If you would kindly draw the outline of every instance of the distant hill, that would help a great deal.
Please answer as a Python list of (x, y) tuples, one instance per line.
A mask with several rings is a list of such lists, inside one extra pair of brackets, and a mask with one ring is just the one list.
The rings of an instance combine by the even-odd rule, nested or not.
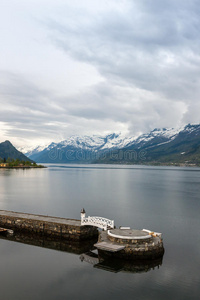
[(45, 147), (39, 146), (26, 153), (27, 156), (37, 162), (44, 163), (105, 163), (128, 164), (167, 164), (200, 165), (200, 124), (194, 125), (189, 124), (178, 129), (170, 128), (155, 129), (149, 133), (143, 134), (138, 137), (125, 137), (119, 134), (114, 133), (106, 136), (73, 136), (65, 140), (58, 143), (52, 143)]
[(11, 142), (7, 140), (4, 142), (0, 143), (0, 158), (3, 159), (5, 158), (7, 160), (8, 158), (13, 159), (19, 159), (21, 161), (27, 161), (34, 162), (31, 159), (26, 156), (21, 152), (16, 149), (11, 143)]

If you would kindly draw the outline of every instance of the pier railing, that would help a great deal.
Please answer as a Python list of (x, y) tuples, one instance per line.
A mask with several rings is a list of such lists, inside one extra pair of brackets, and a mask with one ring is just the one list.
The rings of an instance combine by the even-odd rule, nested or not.
[(114, 228), (114, 220), (110, 220), (103, 217), (93, 216), (91, 216), (86, 217), (82, 217), (81, 219), (81, 223), (82, 227), (84, 225), (90, 225), (95, 226), (102, 229), (106, 230), (109, 229)]

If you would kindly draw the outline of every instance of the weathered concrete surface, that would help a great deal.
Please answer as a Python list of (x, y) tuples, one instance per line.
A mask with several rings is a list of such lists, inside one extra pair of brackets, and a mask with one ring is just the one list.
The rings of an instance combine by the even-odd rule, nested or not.
[(128, 241), (127, 239), (125, 244), (123, 239), (118, 239), (108, 236), (107, 232), (103, 231), (99, 234), (99, 238), (98, 242), (100, 243), (105, 242), (109, 244), (109, 243), (113, 245), (125, 245), (125, 248), (120, 251), (114, 253), (106, 250), (98, 249), (99, 255), (107, 257), (118, 258), (126, 259), (131, 260), (139, 260), (154, 259), (162, 257), (164, 253), (164, 249), (162, 239), (158, 237), (152, 237), (148, 242), (142, 243), (139, 241), (132, 243), (127, 243)]
[(143, 230), (127, 229), (111, 229), (113, 230), (108, 230), (107, 235), (107, 237), (110, 241), (122, 244), (141, 244), (148, 243), (153, 240), (153, 237), (146, 232), (142, 231)]
[(80, 220), (64, 218), (47, 216), (41, 215), (30, 214), (26, 213), (12, 212), (13, 211), (0, 210), (0, 216), (4, 216), (11, 217), (19, 218), (36, 220), (40, 221), (57, 223), (61, 224), (70, 225), (81, 226), (81, 222)]
[(113, 252), (117, 252), (125, 248), (125, 244), (124, 246), (111, 243), (105, 242), (105, 241), (103, 242), (99, 242), (95, 244), (94, 243), (94, 247), (96, 247), (97, 249)]
[(12, 212), (13, 211), (0, 210), (0, 226), (11, 229), (17, 232), (17, 231), (37, 234), (54, 237), (61, 238), (69, 240), (84, 240), (91, 239), (98, 236), (98, 231), (96, 227), (90, 226), (81, 226), (81, 221), (79, 220), (62, 218), (56, 217), (52, 217), (40, 215)]
[(119, 229), (115, 228), (117, 229), (111, 229), (108, 231), (114, 234), (118, 235), (122, 238), (127, 237), (125, 236), (129, 236), (131, 238), (135, 239), (139, 237), (143, 237), (143, 238), (147, 236), (147, 232), (141, 231), (143, 230), (127, 229)]

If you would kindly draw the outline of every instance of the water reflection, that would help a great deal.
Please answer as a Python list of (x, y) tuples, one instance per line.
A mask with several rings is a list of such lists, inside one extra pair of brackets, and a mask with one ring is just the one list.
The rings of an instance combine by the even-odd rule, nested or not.
[(75, 166), (69, 168), (65, 165), (52, 165), (45, 169), (17, 170), (0, 170), (0, 209), (72, 218), (76, 219), (80, 218), (80, 208), (84, 206), (90, 215), (96, 214), (115, 220), (116, 226), (129, 226), (133, 228), (149, 228), (163, 233), (165, 249), (166, 250), (162, 267), (147, 271), (151, 265), (134, 267), (146, 273), (132, 273), (122, 270), (117, 273), (106, 272), (102, 265), (107, 263), (90, 264), (85, 261), (81, 262), (80, 257), (82, 253), (88, 253), (89, 248), (82, 245), (63, 244), (59, 241), (53, 242), (39, 238), (40, 246), (36, 243), (35, 247), (30, 243), (15, 242), (4, 239), (0, 239), (0, 267), (3, 273), (0, 286), (2, 299), (11, 300), (70, 299), (77, 300), (81, 298), (89, 300), (115, 299), (140, 300), (199, 299), (200, 291), (200, 241), (199, 236), (200, 220), (199, 216), (200, 208), (200, 168), (155, 167), (133, 166), (87, 166)]
[(92, 264), (94, 268), (115, 273), (121, 272), (138, 273), (142, 273), (159, 268), (162, 264), (162, 257), (158, 259), (153, 260), (137, 261), (132, 261), (117, 259), (109, 258), (111, 259), (106, 259), (103, 257), (95, 250), (93, 245), (97, 242), (97, 239), (94, 239), (82, 242), (78, 242), (66, 241), (62, 239), (53, 239), (49, 237), (42, 236), (35, 234), (19, 233), (17, 232), (13, 234), (0, 235), (0, 239), (4, 240), (8, 240), (14, 242), (50, 249), (80, 255), (80, 261)]
[(61, 239), (52, 239), (52, 238), (36, 234), (19, 233), (17, 232), (13, 234), (2, 235), (1, 234), (0, 239), (8, 240), (11, 241), (25, 244), (35, 246), (61, 251), (75, 254), (79, 254), (79, 255), (90, 250), (94, 248), (93, 246), (97, 241), (97, 239), (87, 240), (89, 241), (76, 242), (68, 241)]
[(152, 260), (148, 260), (140, 261), (136, 260), (132, 261), (112, 258), (113, 259), (105, 259), (98, 254), (100, 253), (95, 253), (91, 251), (90, 251), (86, 253), (85, 253), (80, 256), (80, 260), (88, 263), (92, 264), (94, 268), (102, 269), (103, 270), (116, 273), (121, 272), (138, 273), (142, 273), (147, 272), (156, 268), (159, 268), (162, 264), (163, 257), (162, 259), (162, 257), (158, 259)]

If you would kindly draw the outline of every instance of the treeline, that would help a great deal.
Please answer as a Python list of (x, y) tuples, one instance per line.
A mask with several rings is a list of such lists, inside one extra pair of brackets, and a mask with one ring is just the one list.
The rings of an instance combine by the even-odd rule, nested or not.
[(34, 162), (21, 160), (19, 159), (13, 159), (9, 158), (5, 159), (6, 158), (2, 159), (0, 157), (0, 162), (1, 166), (2, 164), (7, 167), (43, 167), (42, 165), (38, 165)]

